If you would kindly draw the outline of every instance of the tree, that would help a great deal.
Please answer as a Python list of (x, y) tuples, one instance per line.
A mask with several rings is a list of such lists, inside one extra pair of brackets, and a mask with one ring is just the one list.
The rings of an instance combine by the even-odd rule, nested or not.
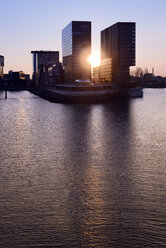
[(143, 75), (143, 71), (142, 68), (138, 67), (137, 67), (135, 71), (135, 76), (137, 77), (141, 77)]

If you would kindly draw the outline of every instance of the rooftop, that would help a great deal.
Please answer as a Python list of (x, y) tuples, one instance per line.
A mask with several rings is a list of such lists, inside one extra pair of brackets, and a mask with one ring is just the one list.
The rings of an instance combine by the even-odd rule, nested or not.
[(53, 51), (47, 50), (49, 51), (39, 50), (41, 51), (37, 50), (34, 50), (36, 51), (31, 51), (32, 55), (34, 53), (39, 53), (37, 54), (42, 53), (59, 53), (59, 51)]

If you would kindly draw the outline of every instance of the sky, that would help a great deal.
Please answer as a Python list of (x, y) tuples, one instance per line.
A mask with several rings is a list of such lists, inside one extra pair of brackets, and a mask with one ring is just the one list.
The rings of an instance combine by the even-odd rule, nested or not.
[(166, 0), (0, 0), (0, 15), (1, 19), (0, 32), (0, 55), (5, 55), (5, 66), (4, 70), (6, 74), (10, 70), (18, 71), (22, 70), (26, 73), (32, 74), (32, 59), (31, 50), (53, 50), (60, 51), (60, 60), (62, 60), (62, 49), (61, 45), (62, 33), (62, 29), (71, 21), (92, 21), (92, 54), (98, 62), (100, 55), (100, 31), (112, 25), (117, 22), (136, 22), (136, 67), (147, 68), (151, 72), (153, 66), (157, 75), (166, 76)]

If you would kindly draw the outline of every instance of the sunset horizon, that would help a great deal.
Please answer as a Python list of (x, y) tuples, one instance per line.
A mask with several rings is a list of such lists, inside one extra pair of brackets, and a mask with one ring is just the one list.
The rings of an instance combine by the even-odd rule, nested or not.
[(1, 32), (0, 51), (0, 55), (5, 56), (5, 63), (4, 72), (8, 74), (8, 70), (21, 71), (32, 75), (32, 61), (31, 50), (51, 50), (60, 52), (60, 61), (62, 61), (62, 30), (69, 22), (74, 20), (79, 21), (92, 21), (92, 48), (93, 66), (99, 65), (100, 55), (100, 31), (112, 25), (117, 22), (136, 22), (136, 67), (147, 68), (150, 73), (153, 67), (156, 75), (166, 76), (166, 68), (165, 70), (166, 59), (163, 55), (166, 51), (165, 43), (166, 43), (165, 25), (166, 18), (164, 14), (166, 3), (161, 0), (157, 1), (133, 1), (129, 0), (125, 1), (103, 1), (99, 0), (95, 1), (80, 1), (77, 3), (73, 0), (69, 2), (64, 0), (59, 3), (53, 0), (45, 1), (38, 0), (34, 1), (16, 0), (13, 1), (9, 0), (1, 2), (1, 8), (3, 24)]
[(165, 247), (166, 241), (166, 92), (166, 0), (0, 0), (1, 24), (0, 49), (0, 228), (0, 248), (122, 248)]

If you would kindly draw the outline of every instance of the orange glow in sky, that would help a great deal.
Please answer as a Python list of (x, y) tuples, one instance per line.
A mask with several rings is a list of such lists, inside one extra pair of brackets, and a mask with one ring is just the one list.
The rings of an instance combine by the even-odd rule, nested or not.
[[(149, 1), (141, 0), (137, 1), (125, 0), (103, 0), (78, 0), (80, 1), (72, 0), (68, 1), (64, 0), (59, 1), (51, 0), (49, 2), (44, 0), (7, 0), (0, 1), (1, 19), (3, 22), (1, 29), (0, 48), (0, 54), (5, 57), (4, 73), (8, 73), (9, 70), (22, 71), (32, 75), (32, 50), (51, 50), (60, 52), (60, 62), (63, 62), (62, 55), (62, 29), (73, 20), (78, 21), (92, 21), (91, 49), (92, 53), (91, 62), (92, 67), (100, 65), (100, 56), (101, 46), (100, 35), (102, 30), (118, 22), (136, 22), (136, 67), (140, 67), (144, 70), (145, 66), (151, 72), (153, 67), (155, 70), (155, 76), (159, 75), (166, 76), (166, 34), (165, 30), (166, 18), (165, 12), (166, 6), (166, 1), (162, 0), (153, 0)], [(20, 36), (20, 30), (22, 31)]]

